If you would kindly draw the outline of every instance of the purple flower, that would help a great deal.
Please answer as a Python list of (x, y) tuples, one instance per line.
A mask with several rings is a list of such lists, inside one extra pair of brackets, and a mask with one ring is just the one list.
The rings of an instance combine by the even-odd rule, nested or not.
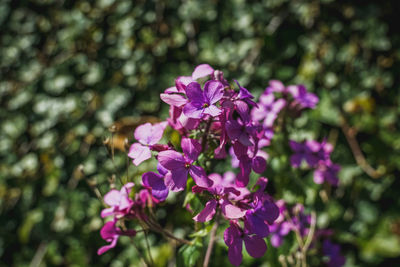
[(296, 102), (303, 108), (309, 108), (314, 109), (318, 103), (319, 99), (315, 94), (307, 92), (306, 86), (302, 85), (291, 85), (293, 86), (288, 86), (288, 90), (292, 95), (295, 101)]
[(340, 267), (344, 265), (346, 261), (345, 257), (342, 255), (341, 254), (339, 245), (335, 244), (328, 240), (324, 240), (322, 249), (323, 249), (324, 256), (325, 255), (329, 257), (328, 266), (331, 267)]
[(254, 97), (247, 89), (241, 86), (237, 80), (235, 80), (235, 81), (239, 88), (239, 92), (238, 97), (239, 99), (245, 102), (249, 105), (253, 106), (257, 106), (257, 104), (252, 100)]
[(272, 246), (277, 247), (281, 246), (284, 236), (288, 235), (291, 230), (291, 226), (287, 221), (286, 223), (284, 213), (286, 212), (286, 208), (284, 200), (279, 200), (275, 202), (279, 209), (279, 215), (278, 217), (272, 225), (270, 225), (271, 237), (270, 239)]
[(263, 238), (269, 235), (269, 228), (268, 224), (271, 225), (278, 218), (279, 214), (279, 208), (270, 200), (265, 198), (263, 199), (256, 199), (256, 203), (254, 204), (254, 208), (246, 212), (245, 221), (245, 228), (247, 229), (248, 233), (255, 234), (260, 237)]
[(286, 94), (287, 93), (287, 89), (281, 81), (277, 80), (270, 80), (269, 82), (269, 86), (266, 88), (265, 93), (269, 94), (270, 93), (274, 93), (274, 92)]
[(317, 152), (319, 152), (321, 147), (319, 143), (313, 140), (308, 140), (303, 144), (304, 143), (299, 143), (292, 140), (291, 141), (290, 139), (289, 144), (294, 153), (291, 157), (290, 160), (293, 167), (298, 167), (300, 166), (302, 161), (305, 160), (308, 164), (311, 167), (315, 167), (319, 161), (319, 157), (317, 156)]
[(164, 201), (167, 197), (169, 193), (169, 191), (164, 182), (164, 175), (167, 174), (167, 170), (165, 170), (159, 163), (158, 167), (160, 174), (159, 174), (152, 172), (147, 172), (143, 174), (142, 179), (143, 186), (151, 190), (152, 195), (158, 200), (160, 201)]
[(236, 120), (229, 120), (227, 121), (225, 126), (227, 134), (232, 141), (237, 141), (244, 145), (245, 146), (250, 147), (248, 146), (253, 146), (253, 144), (250, 137), (254, 134), (256, 128), (250, 121), (246, 122), (240, 119)]
[(104, 201), (108, 206), (109, 204), (110, 208), (103, 209), (101, 213), (101, 217), (103, 218), (112, 215), (116, 216), (118, 218), (122, 217), (128, 214), (130, 210), (133, 205), (133, 201), (129, 198), (129, 194), (131, 190), (134, 185), (134, 183), (130, 182), (123, 186), (120, 191), (113, 189), (104, 196)]
[(228, 256), (230, 263), (235, 266), (239, 266), (242, 261), (242, 247), (244, 241), (246, 249), (250, 256), (257, 258), (261, 257), (266, 253), (267, 247), (265, 241), (261, 238), (256, 235), (251, 235), (239, 227), (235, 222), (231, 221), (229, 227), (225, 230), (224, 235), (224, 240), (228, 248)]
[(258, 107), (253, 108), (251, 113), (252, 117), (253, 120), (258, 121), (263, 120), (263, 126), (266, 128), (271, 128), (273, 125), (279, 113), (283, 108), (286, 104), (286, 102), (284, 99), (280, 99), (276, 100), (275, 99), (274, 95), (271, 93), (267, 93), (269, 94), (265, 94), (261, 95), (260, 100)]
[(328, 161), (318, 165), (317, 169), (314, 172), (314, 182), (318, 184), (323, 184), (321, 183), (326, 182), (334, 186), (338, 186), (339, 180), (337, 175), (340, 170), (340, 165)]
[(115, 247), (117, 243), (119, 236), (125, 235), (126, 236), (132, 236), (136, 235), (136, 231), (132, 230), (123, 231), (117, 227), (116, 226), (116, 220), (114, 220), (106, 223), (102, 228), (100, 232), (101, 237), (106, 241), (110, 243), (109, 245), (102, 246), (102, 247), (98, 249), (97, 254), (100, 255), (106, 252), (110, 249)]
[(311, 219), (311, 215), (307, 214), (304, 213), (304, 206), (301, 204), (297, 204), (292, 208), (292, 212), (294, 215), (292, 219), (292, 226), (291, 224), (292, 229), (297, 229), (302, 237), (305, 237), (308, 233), (310, 229)]
[(135, 139), (140, 142), (132, 144), (129, 150), (128, 157), (133, 158), (133, 163), (137, 166), (142, 162), (150, 158), (151, 158), (151, 149), (153, 145), (157, 144), (161, 139), (165, 129), (167, 125), (167, 122), (163, 122), (153, 125), (149, 124), (151, 123), (146, 123), (137, 127), (134, 133)]
[(183, 111), (185, 115), (191, 118), (201, 118), (205, 115), (209, 115), (213, 117), (217, 116), (221, 113), (221, 109), (220, 109), (215, 105), (222, 97), (224, 93), (224, 88), (221, 82), (217, 81), (207, 81), (204, 86), (204, 91), (202, 91), (199, 83), (195, 82), (190, 83), (186, 88), (186, 94), (190, 102), (184, 105)]
[(187, 179), (188, 174), (190, 174), (194, 180), (197, 185), (203, 187), (209, 187), (212, 185), (212, 181), (208, 178), (203, 168), (192, 164), (196, 161), (198, 157), (201, 152), (201, 147), (200, 143), (196, 140), (187, 138), (182, 138), (181, 142), (181, 146), (183, 151), (183, 155), (178, 152), (173, 150), (169, 150), (163, 151), (158, 154), (158, 159), (160, 164), (169, 171), (165, 176), (165, 183), (170, 190), (175, 191), (180, 191), (184, 189), (186, 185)]
[[(230, 200), (246, 193), (246, 190), (241, 190), (235, 186), (232, 180), (225, 179), (226, 175), (225, 174), (223, 179), (219, 174), (209, 174), (209, 179), (213, 181), (213, 186), (206, 188), (200, 188), (196, 187), (192, 190), (199, 192), (206, 190), (215, 197), (206, 203), (205, 208), (197, 215), (193, 219), (199, 222), (205, 222), (211, 220), (216, 212), (217, 207), (220, 207), (223, 215), (227, 218), (232, 219), (236, 219), (241, 218), (245, 215), (246, 211), (232, 204)], [(232, 198), (233, 195), (236, 196)]]

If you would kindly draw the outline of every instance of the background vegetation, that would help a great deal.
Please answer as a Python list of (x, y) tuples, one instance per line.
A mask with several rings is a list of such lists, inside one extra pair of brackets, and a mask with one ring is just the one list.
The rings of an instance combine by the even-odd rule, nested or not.
[[(126, 0), (1, 0), (0, 8), (0, 266), (53, 266), (57, 265), (80, 266), (138, 266), (138, 256), (128, 239), (122, 239), (118, 247), (101, 257), (96, 256), (97, 248), (104, 244), (99, 235), (99, 230), (103, 223), (99, 216), (102, 205), (96, 196), (96, 187), (102, 195), (108, 191), (113, 173), (123, 180), (138, 175), (155, 164), (149, 163), (127, 169), (127, 159), (123, 151), (125, 137), (132, 143), (134, 127), (144, 121), (167, 117), (167, 105), (160, 102), (159, 93), (173, 84), (176, 75), (190, 75), (196, 64), (206, 63), (224, 71), (228, 79), (236, 78), (256, 95), (260, 94), (270, 79), (280, 79), (286, 83), (303, 83), (322, 99), (318, 107), (299, 123), (304, 125), (304, 136), (326, 137), (336, 146), (332, 159), (343, 167), (340, 177), (341, 185), (332, 193), (332, 197), (319, 211), (319, 225), (336, 229), (335, 240), (341, 244), (349, 266), (362, 266), (390, 264), (400, 261), (400, 121), (400, 43), (398, 1), (269, 0), (257, 1), (233, 0), (229, 1), (207, 0), (138, 1)], [(151, 235), (152, 251), (161, 266), (165, 265), (175, 249)], [(221, 246), (214, 253), (214, 265), (226, 261), (226, 249)], [(161, 216), (183, 216), (184, 210), (166, 208)], [(272, 247), (261, 261), (268, 266), (267, 259), (276, 252)], [(177, 221), (174, 227), (178, 234), (185, 228)], [(114, 161), (110, 146), (115, 146)], [(251, 260), (245, 258), (245, 263), (251, 264)], [(137, 242), (143, 242), (138, 235)]]

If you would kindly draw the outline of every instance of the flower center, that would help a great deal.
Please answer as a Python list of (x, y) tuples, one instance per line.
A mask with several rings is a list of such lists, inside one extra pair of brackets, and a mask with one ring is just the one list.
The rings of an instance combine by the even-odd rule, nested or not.
[(209, 107), (209, 104), (208, 103), (204, 103), (203, 106), (203, 108), (205, 108)]
[(189, 163), (185, 163), (185, 168), (188, 169), (190, 168), (191, 164)]

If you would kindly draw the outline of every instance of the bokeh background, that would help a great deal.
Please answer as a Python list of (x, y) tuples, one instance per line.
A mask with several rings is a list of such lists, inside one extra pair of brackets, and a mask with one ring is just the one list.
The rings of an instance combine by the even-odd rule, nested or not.
[[(103, 223), (99, 216), (102, 205), (95, 193), (107, 193), (114, 174), (123, 180), (143, 172), (150, 165), (142, 164), (139, 169), (130, 165), (124, 152), (124, 140), (133, 141), (133, 129), (140, 123), (166, 117), (168, 106), (160, 101), (159, 93), (171, 86), (178, 75), (189, 75), (197, 64), (206, 63), (224, 71), (228, 79), (236, 78), (257, 96), (263, 91), (270, 79), (281, 79), (285, 84), (302, 83), (319, 96), (321, 101), (317, 109), (309, 113), (301, 123), (306, 126), (310, 120), (313, 126), (303, 133), (321, 138), (325, 135), (335, 146), (334, 161), (342, 165), (339, 187), (320, 213), (318, 224), (334, 228), (349, 266), (396, 266), (400, 261), (400, 121), (400, 58), (399, 1), (267, 0), (254, 1), (236, 0), (173, 0), (169, 1), (121, 0), (0, 0), (0, 266), (139, 266), (137, 254), (129, 240), (121, 239), (119, 247), (101, 257), (96, 256), (97, 248), (104, 244), (98, 233)], [(153, 236), (151, 243), (159, 265), (163, 266), (176, 251)], [(214, 252), (216, 258), (226, 258), (226, 250), (222, 247)], [(185, 216), (169, 210), (162, 215)], [(264, 266), (268, 266), (266, 255), (263, 259)], [(110, 141), (115, 147), (114, 153), (110, 148)]]

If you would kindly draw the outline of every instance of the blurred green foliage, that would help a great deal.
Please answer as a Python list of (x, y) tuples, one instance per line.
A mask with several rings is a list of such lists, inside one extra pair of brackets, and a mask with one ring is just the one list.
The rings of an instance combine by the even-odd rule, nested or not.
[[(177, 75), (189, 75), (196, 64), (207, 63), (224, 71), (228, 78), (235, 78), (257, 95), (265, 88), (269, 79), (280, 79), (287, 83), (303, 83), (320, 97), (321, 101), (317, 109), (304, 118), (296, 121), (298, 127), (309, 126), (298, 132), (297, 138), (326, 136), (335, 146), (334, 161), (342, 165), (341, 184), (319, 214), (319, 226), (335, 228), (335, 239), (342, 244), (349, 266), (392, 264), (400, 260), (400, 179), (400, 86), (399, 81), (400, 63), (399, 1), (268, 0), (256, 1), (234, 0), (227, 1), (209, 0), (136, 1), (126, 0), (1, 0), (0, 5), (0, 222), (0, 266), (66, 265), (71, 266), (135, 266), (139, 264), (138, 255), (128, 239), (122, 238), (117, 248), (101, 257), (96, 256), (96, 249), (103, 244), (98, 232), (103, 223), (99, 216), (102, 205), (92, 189), (97, 186), (103, 195), (109, 188), (109, 178), (118, 173), (117, 181), (133, 177), (154, 166), (154, 162), (142, 164), (139, 169), (131, 167), (127, 173), (127, 159), (123, 152), (115, 151), (114, 159), (109, 145), (112, 141), (122, 150), (124, 137), (132, 143), (134, 126), (152, 117), (166, 118), (168, 106), (161, 103), (158, 94), (171, 85)], [(351, 129), (369, 165), (376, 170), (379, 178), (372, 178), (357, 164), (342, 130), (343, 117)], [(164, 266), (176, 250), (150, 235), (153, 255), (157, 255), (157, 265)], [(185, 233), (184, 221), (190, 222), (190, 217), (176, 209), (160, 211), (159, 218), (170, 216), (183, 217), (174, 226), (177, 235)], [(217, 245), (213, 265), (226, 264), (226, 248)], [(278, 158), (270, 163), (271, 175), (279, 170), (286, 159)], [(183, 247), (184, 255), (178, 262), (186, 266), (191, 259), (184, 256), (198, 252)], [(311, 188), (305, 201), (311, 203), (318, 195), (317, 188)], [(266, 266), (277, 250), (271, 248), (262, 260)], [(251, 263), (251, 257), (244, 256), (244, 263)], [(143, 245), (144, 239), (138, 236), (136, 241)], [(292, 192), (286, 192), (285, 199), (290, 199)], [(117, 121), (117, 127), (109, 129)]]

